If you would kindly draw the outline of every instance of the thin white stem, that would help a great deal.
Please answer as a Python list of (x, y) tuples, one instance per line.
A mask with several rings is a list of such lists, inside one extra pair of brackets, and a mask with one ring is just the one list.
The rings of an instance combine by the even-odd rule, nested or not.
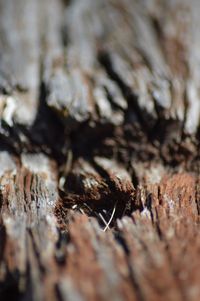
[(110, 224), (114, 216), (116, 209), (117, 202), (116, 202), (113, 209), (110, 219), (107, 224), (103, 231), (105, 232), (109, 227)]
[(104, 223), (106, 227), (107, 226), (107, 222), (106, 221), (102, 215), (103, 214), (99, 213), (98, 214)]
[[(106, 226), (107, 224), (107, 223), (105, 219), (104, 218), (101, 213), (98, 213), (94, 212), (95, 215), (99, 218), (100, 216), (100, 218), (103, 222)], [(90, 211), (91, 213), (92, 211), (92, 209), (85, 203), (84, 202), (85, 207), (87, 207)]]

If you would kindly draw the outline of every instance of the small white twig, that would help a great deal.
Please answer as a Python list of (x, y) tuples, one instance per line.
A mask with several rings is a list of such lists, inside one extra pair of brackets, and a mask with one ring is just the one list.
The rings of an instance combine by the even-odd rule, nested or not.
[(104, 223), (106, 227), (107, 226), (107, 222), (106, 221), (101, 213), (98, 213), (99, 216)]
[(117, 202), (116, 202), (113, 209), (110, 219), (108, 222), (106, 226), (103, 230), (104, 232), (108, 229), (111, 222), (114, 216), (116, 209)]
[(81, 208), (79, 208), (79, 211), (83, 214), (85, 214), (84, 210)]
[(85, 203), (84, 202), (84, 206), (88, 208), (90, 211), (91, 212), (95, 214), (98, 218), (100, 217), (104, 224), (107, 225), (107, 223), (105, 219), (104, 218), (101, 213), (96, 213), (95, 211), (93, 212), (91, 208)]

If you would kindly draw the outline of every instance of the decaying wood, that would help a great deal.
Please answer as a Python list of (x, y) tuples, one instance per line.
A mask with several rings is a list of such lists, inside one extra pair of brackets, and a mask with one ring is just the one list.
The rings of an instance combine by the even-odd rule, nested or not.
[(198, 0), (142, 0), (0, 0), (0, 300), (69, 300), (73, 301), (100, 300), (137, 300), (141, 301), (172, 300), (200, 301), (199, 233), (200, 195), (200, 72), (200, 47), (199, 20), (200, 4)]

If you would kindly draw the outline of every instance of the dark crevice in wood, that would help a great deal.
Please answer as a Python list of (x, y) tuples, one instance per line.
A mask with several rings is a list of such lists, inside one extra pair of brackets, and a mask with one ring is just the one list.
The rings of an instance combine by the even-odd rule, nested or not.
[(64, 301), (62, 294), (59, 288), (58, 284), (56, 284), (55, 287), (55, 291), (56, 297), (58, 301)]
[[(41, 83), (38, 112), (34, 123), (30, 131), (30, 136), (32, 144), (33, 144), (37, 150), (38, 146), (38, 151), (42, 151), (56, 159), (58, 163), (63, 162), (64, 156), (61, 151), (65, 144), (65, 137), (64, 128), (62, 124), (53, 111), (49, 109), (46, 103), (46, 91), (45, 87), (43, 83)], [(48, 134), (51, 132), (51, 135)]]
[(179, 278), (178, 271), (176, 271), (176, 267), (174, 266), (172, 257), (170, 247), (168, 244), (167, 240), (165, 240), (165, 238), (162, 232), (162, 231), (159, 226), (159, 219), (158, 217), (157, 224), (157, 229), (159, 238), (163, 241), (164, 241), (165, 245), (165, 249), (168, 261), (169, 261), (169, 266), (171, 270), (171, 272), (175, 280), (175, 284), (178, 286), (178, 290), (181, 296), (181, 300), (183, 300), (187, 301), (189, 299), (187, 299), (184, 291), (184, 287), (182, 286), (180, 281)]
[[(111, 59), (109, 55), (110, 54), (105, 51), (100, 51), (98, 57), (100, 62), (103, 66), (108, 74), (119, 86), (123, 94), (129, 105), (129, 110), (132, 106), (135, 111), (142, 127), (143, 127), (144, 133), (148, 132), (147, 131), (147, 124), (145, 119), (144, 118), (144, 112), (141, 112), (141, 110), (138, 105), (137, 100), (137, 95), (134, 94), (134, 91), (131, 91), (129, 87), (125, 84), (118, 74), (114, 71), (112, 67), (112, 63)], [(146, 118), (149, 119), (151, 118)]]
[(61, 231), (58, 227), (58, 239), (56, 243), (55, 252), (55, 258), (57, 263), (62, 266), (63, 265), (65, 264), (67, 260), (65, 251), (65, 247), (70, 241), (70, 239), (68, 233), (65, 231)]
[(151, 219), (153, 224), (155, 223), (155, 219), (152, 209), (153, 202), (153, 198), (152, 193), (148, 193), (150, 194), (147, 194), (146, 200), (146, 204), (145, 204), (150, 213)]
[(196, 192), (195, 197), (197, 209), (198, 215), (200, 215), (200, 150), (197, 158), (198, 165), (197, 170), (196, 190)]
[(37, 260), (38, 265), (41, 272), (42, 276), (46, 273), (46, 269), (43, 265), (40, 259), (40, 253), (38, 249), (37, 248), (36, 242), (35, 242), (33, 234), (31, 229), (28, 229), (28, 232), (30, 236), (33, 249), (34, 253), (35, 253), (35, 257)]
[(130, 257), (130, 253), (129, 248), (126, 242), (126, 240), (123, 236), (123, 232), (122, 234), (119, 230), (119, 233), (117, 237), (117, 240), (120, 244), (124, 250), (124, 251), (126, 255), (126, 259), (129, 273), (130, 277), (130, 279), (134, 288), (136, 296), (138, 301), (145, 301), (146, 299), (144, 295), (138, 279), (134, 271), (133, 265), (135, 264), (133, 263), (132, 265)]
[(6, 278), (4, 282), (0, 284), (0, 296), (1, 300), (19, 301), (22, 300), (23, 294), (22, 295), (19, 291), (18, 281), (16, 275), (10, 274), (8, 273)]
[(0, 223), (0, 242), (1, 240), (0, 249), (0, 263), (2, 263), (4, 258), (3, 259), (5, 250), (6, 242), (6, 232), (5, 225), (4, 227), (2, 220)]

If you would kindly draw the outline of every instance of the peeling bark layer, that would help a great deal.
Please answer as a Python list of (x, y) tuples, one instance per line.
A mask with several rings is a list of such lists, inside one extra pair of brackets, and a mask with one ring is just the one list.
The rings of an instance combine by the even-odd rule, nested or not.
[(200, 181), (200, 105), (199, 94), (200, 46), (199, 21), (200, 5), (197, 0), (150, 1), (124, 0), (0, 0), (0, 300), (120, 300), (187, 300), (198, 301), (200, 297), (199, 247)]

